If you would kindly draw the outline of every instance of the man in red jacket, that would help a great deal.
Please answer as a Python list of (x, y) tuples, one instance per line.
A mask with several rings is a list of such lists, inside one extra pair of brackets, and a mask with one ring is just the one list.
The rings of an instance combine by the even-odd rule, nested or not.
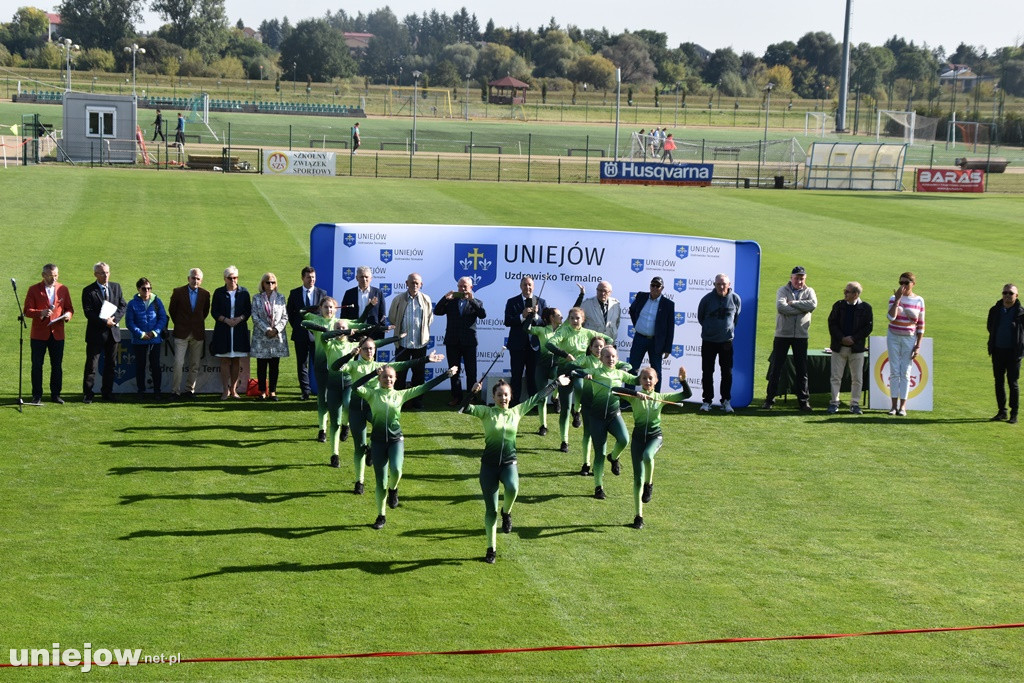
[(32, 320), (30, 336), (31, 362), (32, 405), (42, 405), (42, 380), (44, 357), (49, 354), (51, 367), (50, 386), (50, 396), (53, 403), (62, 404), (62, 365), (65, 337), (65, 323), (71, 319), (74, 309), (68, 288), (58, 282), (59, 270), (57, 265), (50, 263), (42, 268), (42, 281), (30, 287), (27, 292), (24, 305), (24, 315)]

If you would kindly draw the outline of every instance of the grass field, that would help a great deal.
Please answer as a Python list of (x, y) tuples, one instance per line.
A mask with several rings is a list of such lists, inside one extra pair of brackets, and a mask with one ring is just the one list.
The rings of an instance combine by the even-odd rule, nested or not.
[[(72, 323), (64, 359), (67, 405), (16, 410), (18, 343), (13, 295), (0, 297), (4, 333), (0, 351), (0, 432), (7, 451), (0, 465), (0, 555), (4, 618), (0, 620), (0, 664), (14, 648), (141, 648), (144, 654), (197, 658), (594, 645), (1022, 623), (1024, 537), (1019, 506), (1024, 489), (1019, 427), (986, 422), (995, 410), (985, 346), (984, 316), (1006, 281), (1021, 282), (1021, 197), (802, 192), (301, 178), (43, 167), (0, 170), (1, 272), (25, 290), (47, 260), (56, 262), (76, 301), (97, 260), (110, 262), (113, 279), (127, 286), (145, 274), (165, 301), (191, 265), (203, 267), (213, 288), (224, 265), (236, 264), (247, 287), (269, 269), (290, 289), (308, 258), (308, 230), (320, 221), (500, 224), (631, 230), (755, 240), (762, 246), (762, 290), (769, 298), (795, 264), (804, 264), (821, 303), (812, 325), (811, 348), (827, 346), (825, 313), (849, 279), (859, 280), (878, 317), (900, 271), (913, 270), (928, 307), (928, 335), (935, 338), (935, 411), (895, 420), (878, 413), (805, 416), (789, 409), (699, 417), (692, 408), (669, 415), (644, 531), (632, 531), (631, 471), (606, 479), (607, 501), (592, 499), (593, 482), (579, 476), (577, 432), (569, 456), (558, 453), (554, 434), (535, 436), (531, 419), (519, 440), (521, 484), (513, 534), (498, 537), (498, 564), (486, 566), (478, 483), (479, 421), (452, 413), (434, 396), (431, 410), (403, 417), (407, 440), (401, 506), (374, 532), (372, 496), (352, 496), (349, 459), (336, 471), (325, 466), (329, 451), (314, 441), (312, 405), (298, 401), (290, 360), (282, 363), (283, 401), (273, 406), (204, 398), (193, 404), (80, 404), (77, 392), (84, 348), (82, 318)], [(105, 672), (125, 680), (341, 679), (346, 680), (1005, 680), (1019, 678), (1024, 647), (1019, 629), (849, 639), (482, 655), (156, 665)], [(757, 376), (763, 379), (775, 320), (771, 302), (764, 300), (758, 318)], [(78, 671), (47, 670), (46, 679), (78, 676)]]

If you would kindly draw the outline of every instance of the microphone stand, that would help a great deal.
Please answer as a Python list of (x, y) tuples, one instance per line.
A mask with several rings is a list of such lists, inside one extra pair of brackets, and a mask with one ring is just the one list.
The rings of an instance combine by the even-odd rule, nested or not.
[(15, 279), (11, 277), (11, 282), (18, 312), (18, 320), (20, 323), (19, 351), (18, 394), (17, 404), (19, 413), (23, 413), (23, 362), (24, 332), (27, 326), (25, 320), (24, 312), (19, 298)]

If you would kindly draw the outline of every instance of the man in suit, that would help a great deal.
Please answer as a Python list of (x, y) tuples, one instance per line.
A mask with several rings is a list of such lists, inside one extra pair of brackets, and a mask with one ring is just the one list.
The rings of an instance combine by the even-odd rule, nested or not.
[(596, 296), (586, 299), (582, 302), (581, 307), (585, 314), (584, 327), (607, 335), (617, 342), (621, 315), (621, 309), (620, 302), (612, 296), (612, 284), (607, 281), (600, 281), (596, 288)]
[(199, 363), (203, 353), (205, 342), (205, 321), (210, 312), (211, 296), (209, 291), (200, 287), (203, 277), (203, 270), (193, 267), (188, 274), (188, 285), (173, 289), (167, 313), (173, 322), (173, 332), (174, 360), (172, 384), (172, 391), (175, 396), (180, 396), (181, 381), (187, 354), (188, 372), (186, 383), (186, 396), (192, 398), (195, 394)]
[(58, 282), (59, 270), (55, 264), (45, 264), (42, 270), (42, 281), (30, 287), (27, 292), (24, 304), (24, 315), (32, 319), (30, 335), (31, 365), (32, 405), (42, 405), (42, 376), (45, 356), (49, 353), (51, 370), (50, 383), (50, 396), (53, 403), (62, 404), (62, 365), (65, 337), (65, 323), (70, 320), (74, 312), (73, 306), (68, 288)]
[(638, 292), (628, 311), (634, 327), (633, 342), (628, 361), (632, 367), (634, 372), (638, 372), (645, 355), (647, 355), (650, 366), (658, 372), (658, 379), (654, 391), (661, 392), (661, 361), (670, 355), (674, 333), (674, 303), (663, 295), (664, 283), (661, 277), (656, 276), (651, 280), (649, 293)]
[(313, 333), (300, 326), (305, 313), (318, 313), (321, 301), (327, 294), (325, 290), (316, 286), (316, 270), (311, 266), (305, 266), (301, 272), (302, 286), (290, 290), (286, 304), (286, 309), (289, 322), (292, 328), (291, 339), (294, 345), (298, 377), (302, 400), (307, 400), (311, 392), (309, 378), (309, 371), (314, 357), (314, 338)]
[[(405, 293), (394, 296), (389, 311), (388, 318), (395, 327), (392, 336), (407, 335), (397, 341), (395, 360), (401, 362), (422, 358), (426, 356), (430, 339), (430, 326), (433, 320), (433, 306), (430, 297), (422, 291), (422, 277), (417, 273), (411, 273), (406, 280), (407, 289)], [(407, 371), (399, 372), (395, 385), (395, 389), (404, 389), (422, 385), (425, 380), (425, 366), (421, 365), (411, 369), (412, 383), (406, 384)], [(418, 397), (406, 403), (406, 409), (416, 410), (422, 408), (422, 397)]]
[[(357, 286), (346, 291), (343, 296), (341, 304), (340, 317), (354, 319), (359, 318), (367, 311), (366, 317), (361, 320), (372, 325), (383, 324), (387, 322), (385, 299), (383, 294), (379, 288), (371, 286), (372, 276), (372, 269), (367, 266), (359, 266), (356, 271)], [(369, 305), (370, 311), (366, 310)]]
[[(84, 368), (83, 385), (84, 402), (88, 404), (93, 402), (95, 377), (100, 356), (104, 358), (101, 388), (101, 395), (104, 400), (115, 401), (113, 389), (115, 366), (115, 351), (120, 341), (119, 322), (125, 313), (127, 304), (123, 298), (121, 286), (109, 280), (110, 272), (109, 265), (101, 261), (94, 265), (95, 282), (85, 287), (82, 293), (82, 310), (88, 322), (85, 335), (86, 347), (86, 359)], [(112, 304), (108, 310), (104, 310), (104, 303)]]
[(535, 372), (539, 351), (539, 341), (536, 336), (528, 334), (524, 329), (524, 322), (529, 319), (534, 326), (542, 325), (540, 314), (546, 304), (544, 300), (533, 296), (534, 282), (530, 276), (523, 276), (520, 282), (521, 294), (508, 299), (505, 306), (504, 325), (509, 328), (507, 347), (509, 352), (511, 373), (512, 399), (510, 406), (520, 404), (523, 374), (525, 370), (528, 396), (532, 396), (537, 392)]
[[(476, 331), (476, 321), (486, 316), (483, 304), (472, 292), (473, 282), (470, 277), (463, 277), (457, 282), (458, 291), (450, 291), (442, 297), (434, 307), (434, 315), (447, 315), (445, 339), (446, 355), (449, 361), (449, 367), (464, 366), (466, 381), (468, 390), (478, 381), (476, 363), (477, 340)], [(460, 375), (456, 374), (451, 380), (451, 389), (452, 397), (448, 406), (456, 406), (461, 403), (463, 394)]]

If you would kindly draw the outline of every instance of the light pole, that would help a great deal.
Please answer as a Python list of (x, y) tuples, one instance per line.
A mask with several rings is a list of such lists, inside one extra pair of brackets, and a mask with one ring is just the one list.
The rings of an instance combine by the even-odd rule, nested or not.
[(297, 63), (293, 61), (293, 96), (295, 95), (296, 91), (297, 68)]
[(766, 144), (767, 140), (768, 123), (770, 114), (770, 98), (772, 90), (775, 86), (774, 82), (769, 82), (764, 88), (766, 95), (766, 114), (765, 118), (764, 141)]
[(466, 93), (464, 105), (465, 105), (465, 120), (468, 121), (469, 105), (469, 83), (470, 75), (468, 72), (465, 77), (466, 79)]
[(70, 75), (71, 61), (71, 55), (72, 51), (77, 51), (81, 49), (79, 45), (73, 43), (72, 39), (66, 38), (56, 44), (63, 50), (65, 54), (66, 69), (65, 92), (71, 92), (71, 79)]
[(414, 93), (412, 106), (413, 110), (413, 127), (412, 140), (411, 155), (414, 155), (416, 150), (417, 144), (416, 142), (417, 138), (417, 106), (418, 84), (418, 79), (423, 73), (415, 69), (412, 73), (414, 80)]
[(146, 50), (134, 43), (130, 46), (123, 49), (126, 54), (130, 53), (132, 56), (132, 87), (133, 97), (136, 97), (136, 58), (137, 54), (145, 54)]

